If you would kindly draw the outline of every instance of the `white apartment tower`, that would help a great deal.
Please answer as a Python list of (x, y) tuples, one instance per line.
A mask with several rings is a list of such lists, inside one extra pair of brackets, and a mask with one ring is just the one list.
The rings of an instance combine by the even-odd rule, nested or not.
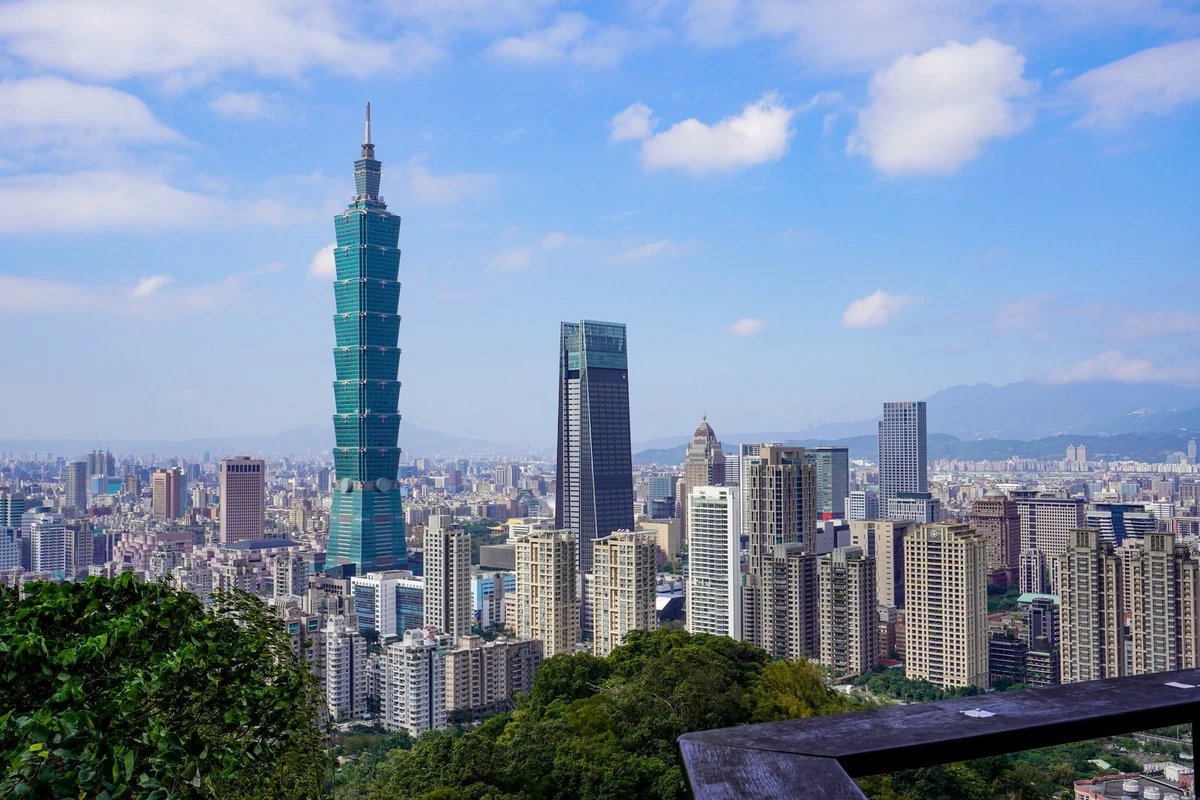
[(367, 683), (366, 663), (367, 659), (366, 643), (355, 627), (348, 625), (345, 616), (338, 615), (329, 618), (325, 631), (325, 681), (327, 708), (330, 719), (337, 721), (360, 719), (366, 713)]
[(447, 728), (446, 681), (446, 656), (452, 644), (448, 635), (441, 634), (436, 628), (427, 627), (423, 629), (406, 631), (402, 639), (386, 646), (381, 678), (381, 714), (385, 729), (391, 731), (405, 731), (415, 738), (430, 730), (443, 730)]
[(471, 634), (472, 614), (471, 580), (470, 576), (471, 544), (469, 533), (452, 524), (451, 516), (431, 515), (428, 521), (425, 534), (424, 563), (424, 625), (435, 627), (454, 641)]
[(857, 547), (842, 547), (818, 559), (820, 603), (820, 638), (821, 662), (842, 675), (864, 674), (876, 664), (878, 653), (878, 630), (876, 592), (876, 573), (874, 560)]
[(64, 573), (68, 570), (68, 532), (63, 518), (60, 514), (39, 512), (31, 514), (27, 512), (22, 524), (29, 523), (28, 536), (30, 542), (31, 567), (33, 572)]
[(879, 506), (882, 513), (889, 514), (892, 501), (901, 494), (928, 493), (927, 474), (927, 450), (926, 403), (922, 402), (888, 402), (884, 404), (883, 415), (878, 427)]
[(518, 638), (542, 640), (544, 656), (548, 658), (560, 652), (573, 652), (580, 639), (580, 601), (578, 593), (576, 538), (572, 530), (538, 533), (518, 541), (515, 546), (516, 586), (513, 626)]
[(264, 461), (247, 457), (239, 457), (232, 459), (223, 459), (220, 463), (219, 481), (220, 491), (220, 518), (219, 529), (220, 541), (227, 544), (264, 538), (265, 504), (265, 468)]
[(622, 643), (630, 630), (654, 630), (657, 626), (656, 591), (657, 544), (655, 534), (647, 532), (618, 531), (602, 539), (596, 539), (593, 546), (594, 614), (594, 654), (604, 658)]
[(986, 579), (987, 539), (964, 524), (933, 524), (920, 526), (904, 538), (906, 611), (906, 669), (908, 677), (924, 679), (944, 688), (970, 686), (987, 687), (989, 683)]
[(688, 561), (688, 575), (686, 591), (686, 629), (692, 633), (705, 633), (742, 640), (740, 568), (740, 545), (741, 513), (738, 487), (697, 486), (691, 490), (687, 531)]

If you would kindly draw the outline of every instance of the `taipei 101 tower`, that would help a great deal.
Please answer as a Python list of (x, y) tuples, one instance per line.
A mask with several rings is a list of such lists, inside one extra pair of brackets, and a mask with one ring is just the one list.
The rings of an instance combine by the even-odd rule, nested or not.
[(335, 217), (336, 244), (334, 252), (336, 266), (334, 327), (336, 332), (334, 393), (336, 406), (334, 459), (337, 482), (333, 495), (326, 566), (354, 564), (357, 574), (407, 565), (406, 548), (399, 487), (395, 486), (399, 459), (398, 367), (400, 352), (398, 345), (400, 284), (398, 280), (400, 218), (389, 212), (380, 193), (381, 163), (376, 159), (371, 138), (370, 104), (366, 105), (366, 137), (354, 166), (356, 193), (347, 210)]

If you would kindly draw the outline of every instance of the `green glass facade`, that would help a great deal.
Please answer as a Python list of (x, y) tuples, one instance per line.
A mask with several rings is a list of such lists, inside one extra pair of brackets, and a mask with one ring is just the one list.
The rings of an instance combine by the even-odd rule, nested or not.
[(336, 442), (333, 452), (338, 482), (333, 495), (327, 561), (329, 566), (355, 563), (357, 574), (407, 565), (403, 518), (399, 488), (394, 485), (399, 462), (398, 363), (399, 237), (400, 218), (389, 212), (379, 193), (381, 169), (370, 140), (368, 107), (368, 134), (360, 159), (355, 162), (356, 196), (345, 212), (335, 217), (336, 306), (334, 359), (336, 379), (333, 385), (336, 411), (333, 418)]

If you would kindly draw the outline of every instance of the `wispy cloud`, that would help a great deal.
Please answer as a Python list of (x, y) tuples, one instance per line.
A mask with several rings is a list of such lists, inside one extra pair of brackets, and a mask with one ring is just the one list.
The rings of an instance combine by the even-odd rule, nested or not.
[(452, 206), (478, 195), (494, 182), (495, 176), (483, 173), (435, 174), (429, 171), (421, 159), (413, 159), (404, 169), (402, 181), (409, 200), (420, 206)]
[(229, 119), (253, 120), (258, 118), (279, 119), (284, 116), (285, 108), (281, 99), (275, 94), (267, 95), (260, 91), (239, 92), (225, 91), (214, 96), (209, 104), (210, 109), (219, 116)]
[(1159, 367), (1146, 358), (1128, 357), (1123, 352), (1113, 350), (1080, 362), (1072, 366), (1052, 371), (1049, 377), (1052, 383), (1069, 383), (1095, 381), (1115, 381), (1131, 383), (1152, 382), (1194, 384), (1200, 381), (1200, 371), (1190, 367), (1170, 368)]
[(734, 336), (743, 337), (755, 335), (763, 331), (765, 324), (763, 320), (756, 318), (750, 318), (748, 317), (739, 319), (728, 328), (728, 332)]
[(892, 321), (901, 309), (915, 301), (913, 297), (891, 294), (882, 290), (878, 290), (871, 295), (851, 302), (845, 310), (842, 317), (843, 326), (849, 328), (869, 328), (883, 326)]
[(1022, 330), (1040, 325), (1046, 317), (1046, 306), (1056, 299), (1054, 295), (1046, 294), (1038, 294), (997, 306), (994, 315), (994, 328), (1000, 332), (1006, 332)]
[(547, 254), (566, 249), (583, 247), (590, 243), (587, 239), (576, 237), (560, 232), (551, 232), (533, 244), (509, 249), (496, 254), (488, 260), (485, 272), (492, 273), (496, 272), (517, 271), (528, 269), (540, 260), (547, 258)]
[(643, 261), (649, 259), (662, 256), (674, 256), (686, 249), (688, 245), (675, 242), (669, 239), (662, 239), (627, 248), (609, 257), (608, 262), (614, 264), (625, 264)]
[(1078, 122), (1088, 126), (1114, 126), (1141, 115), (1164, 115), (1184, 104), (1200, 101), (1200, 37), (1167, 45), (1150, 48), (1086, 72), (1068, 83), (1067, 92), (1083, 102), (1088, 110)]
[(495, 42), (490, 49), (493, 56), (510, 62), (530, 64), (567, 63), (589, 67), (612, 67), (619, 63), (628, 51), (643, 44), (646, 35), (615, 26), (600, 26), (581, 12), (560, 13), (548, 26), (521, 35), (505, 37)]
[(311, 277), (333, 280), (336, 276), (336, 265), (334, 251), (337, 243), (331, 242), (316, 252), (309, 263), (308, 273)]

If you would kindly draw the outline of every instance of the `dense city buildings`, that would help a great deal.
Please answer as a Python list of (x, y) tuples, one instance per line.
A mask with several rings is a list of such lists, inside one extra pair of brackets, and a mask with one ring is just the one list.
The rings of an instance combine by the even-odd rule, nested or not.
[(577, 540), (573, 531), (549, 531), (532, 534), (516, 542), (516, 593), (512, 626), (518, 637), (543, 641), (543, 655), (547, 658), (561, 652), (573, 652), (581, 637), (579, 585), (577, 566)]
[(851, 491), (846, 501), (846, 518), (850, 520), (872, 520), (881, 518), (878, 491), (864, 489)]
[(265, 503), (265, 491), (266, 481), (264, 460), (246, 457), (221, 460), (219, 468), (220, 514), (220, 542), (227, 543), (264, 539)]
[(651, 630), (657, 627), (656, 610), (656, 585), (655, 581), (657, 545), (653, 533), (618, 531), (593, 543), (594, 641), (593, 650), (596, 655), (603, 657), (622, 644), (630, 630)]
[(989, 575), (989, 583), (1002, 586), (1018, 585), (1018, 570), (1021, 545), (1020, 536), (1020, 521), (1016, 503), (1001, 491), (992, 489), (985, 492), (983, 497), (975, 500), (971, 507), (971, 524), (976, 531), (984, 536), (987, 542), (987, 564)]
[(370, 109), (367, 105), (366, 137), (354, 170), (356, 194), (348, 209), (335, 217), (336, 310), (334, 325), (336, 334), (334, 394), (337, 408), (333, 418), (336, 440), (333, 454), (337, 485), (332, 495), (327, 560), (330, 565), (354, 565), (359, 573), (403, 567), (408, 563), (400, 491), (393, 485), (398, 475), (399, 454), (398, 371), (399, 292), (399, 218), (388, 211), (380, 192), (381, 163), (376, 160), (370, 133)]
[(1033, 490), (1014, 492), (1013, 497), (1016, 502), (1020, 527), (1022, 553), (1032, 550), (1037, 552), (1044, 563), (1044, 571), (1036, 574), (1032, 568), (1033, 557), (1030, 557), (1030, 569), (1021, 568), (1022, 592), (1046, 592), (1057, 593), (1059, 572), (1058, 566), (1059, 558), (1067, 551), (1073, 531), (1086, 527), (1086, 501), (1077, 497), (1066, 497), (1056, 494)]
[(514, 696), (519, 692), (528, 693), (532, 688), (535, 670), (542, 660), (542, 643), (536, 640), (510, 639), (502, 636), (492, 641), (485, 641), (478, 635), (467, 635), (445, 653), (445, 706), (447, 711), (467, 710), (477, 714), (492, 713), (511, 709)]
[(927, 448), (926, 408), (925, 402), (886, 402), (884, 406), (882, 418), (878, 424), (879, 507), (884, 517), (893, 518), (893, 503), (901, 494), (928, 493), (927, 471), (928, 467)]
[(906, 652), (906, 673), (909, 678), (925, 679), (943, 688), (971, 686), (985, 688), (989, 685), (986, 570), (986, 541), (982, 535), (963, 524), (933, 524), (920, 526), (904, 537)]
[(424, 543), (424, 625), (435, 627), (454, 642), (470, 634), (472, 621), (471, 574), (471, 540), (468, 532), (453, 524), (449, 516), (439, 514), (428, 517)]
[(738, 487), (697, 486), (691, 490), (687, 531), (688, 573), (686, 592), (686, 628), (690, 632), (742, 638), (740, 557), (741, 512)]
[(840, 675), (857, 675), (869, 671), (879, 660), (875, 562), (858, 547), (840, 547), (818, 559), (820, 639), (820, 662)]
[(905, 571), (904, 552), (904, 538), (916, 528), (916, 523), (909, 521), (875, 520), (850, 520), (849, 541), (851, 546), (860, 548), (865, 555), (874, 560), (876, 571), (876, 585), (875, 594), (878, 605), (901, 608), (905, 605), (904, 577)]
[(575, 532), (579, 572), (586, 573), (592, 570), (592, 542), (617, 530), (634, 529), (633, 506), (634, 502), (630, 424), (626, 328), (623, 324), (583, 320), (577, 323), (562, 322), (560, 341), (555, 528)]

